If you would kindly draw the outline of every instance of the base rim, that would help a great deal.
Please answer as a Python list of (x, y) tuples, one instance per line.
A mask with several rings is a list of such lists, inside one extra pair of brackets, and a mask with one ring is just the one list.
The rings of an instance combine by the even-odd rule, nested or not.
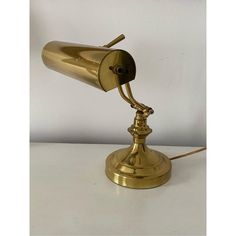
[[(160, 186), (164, 184), (170, 179), (171, 175), (171, 162), (169, 158), (162, 153), (155, 151), (157, 153), (158, 157), (162, 159), (161, 163), (165, 163), (165, 165), (160, 165), (156, 171), (150, 175), (148, 176), (137, 176), (119, 171), (114, 165), (114, 161), (117, 157), (117, 153), (118, 153), (122, 150), (117, 150), (109, 155), (106, 160), (106, 167), (105, 172), (107, 177), (114, 183), (121, 186), (129, 188), (138, 189), (145, 189), (154, 188)], [(123, 165), (119, 162), (119, 166)]]

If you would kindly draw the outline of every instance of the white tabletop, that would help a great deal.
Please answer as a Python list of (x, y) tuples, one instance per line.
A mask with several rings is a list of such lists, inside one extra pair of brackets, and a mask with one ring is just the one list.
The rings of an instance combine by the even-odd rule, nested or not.
[[(89, 235), (151, 235), (166, 236), (177, 235), (182, 236), (205, 235), (205, 200), (206, 196), (205, 171), (205, 151), (189, 156), (178, 159), (172, 161), (172, 177), (168, 182), (160, 187), (146, 190), (130, 189), (116, 185), (106, 178), (104, 171), (106, 158), (111, 152), (124, 146), (120, 145), (76, 144), (42, 143), (31, 143), (31, 236), (45, 236), (58, 235), (62, 236)], [(151, 146), (157, 150), (161, 151), (169, 157), (196, 149), (192, 147)]]

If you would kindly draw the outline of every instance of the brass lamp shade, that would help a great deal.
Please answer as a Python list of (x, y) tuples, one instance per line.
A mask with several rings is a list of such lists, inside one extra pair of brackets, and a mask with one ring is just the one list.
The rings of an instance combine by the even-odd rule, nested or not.
[[(116, 81), (119, 77), (120, 84), (124, 84), (134, 79), (136, 71), (134, 59), (132, 57), (129, 53), (123, 50), (107, 48), (105, 47), (98, 47), (86, 45), (55, 41), (53, 41), (46, 44), (42, 52), (42, 58), (45, 65), (49, 68), (56, 71), (68, 76), (76, 79), (102, 90), (107, 91), (117, 87)], [(113, 71), (116, 70), (116, 73)]]

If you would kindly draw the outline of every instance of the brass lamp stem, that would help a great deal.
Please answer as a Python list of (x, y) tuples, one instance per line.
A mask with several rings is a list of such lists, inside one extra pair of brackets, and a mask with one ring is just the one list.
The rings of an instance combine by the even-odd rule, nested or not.
[(167, 156), (162, 153), (155, 150), (150, 149), (146, 144), (146, 137), (153, 131), (147, 124), (147, 117), (153, 113), (153, 109), (145, 105), (138, 102), (133, 96), (129, 83), (125, 84), (127, 95), (126, 97), (118, 78), (116, 80), (116, 84), (118, 88), (120, 94), (123, 99), (131, 105), (131, 107), (137, 110), (135, 115), (134, 122), (128, 129), (129, 133), (133, 136), (133, 141), (130, 147), (118, 150), (112, 153), (107, 157), (106, 164), (106, 174), (109, 179), (115, 183), (125, 187), (141, 189), (144, 188), (152, 188), (163, 184), (168, 181), (171, 175), (171, 163)]
[(152, 130), (147, 124), (147, 118), (141, 111), (137, 111), (134, 119), (134, 123), (128, 129), (129, 133), (133, 136), (133, 140), (134, 144), (140, 144), (145, 145), (146, 138), (152, 131)]
[(153, 131), (147, 124), (147, 117), (142, 111), (138, 110), (134, 119), (134, 123), (127, 129), (133, 137), (133, 142), (128, 148), (120, 149), (112, 153), (107, 157), (106, 164), (106, 174), (109, 179), (115, 183), (126, 187), (139, 189), (146, 188), (152, 188), (163, 184), (169, 180), (171, 173), (171, 163), (169, 159), (162, 153), (151, 149), (147, 146), (145, 142), (147, 136)]

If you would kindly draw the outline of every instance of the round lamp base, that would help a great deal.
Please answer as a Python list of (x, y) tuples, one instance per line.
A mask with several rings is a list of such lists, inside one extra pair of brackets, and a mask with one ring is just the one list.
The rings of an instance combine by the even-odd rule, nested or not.
[(149, 149), (146, 145), (142, 144), (134, 144), (127, 148), (121, 149), (116, 151), (112, 153), (107, 157), (106, 164), (106, 169), (105, 171), (108, 178), (115, 183), (124, 187), (140, 189), (153, 188), (162, 185), (168, 181), (171, 175), (171, 162), (167, 156), (160, 152), (153, 150)]

